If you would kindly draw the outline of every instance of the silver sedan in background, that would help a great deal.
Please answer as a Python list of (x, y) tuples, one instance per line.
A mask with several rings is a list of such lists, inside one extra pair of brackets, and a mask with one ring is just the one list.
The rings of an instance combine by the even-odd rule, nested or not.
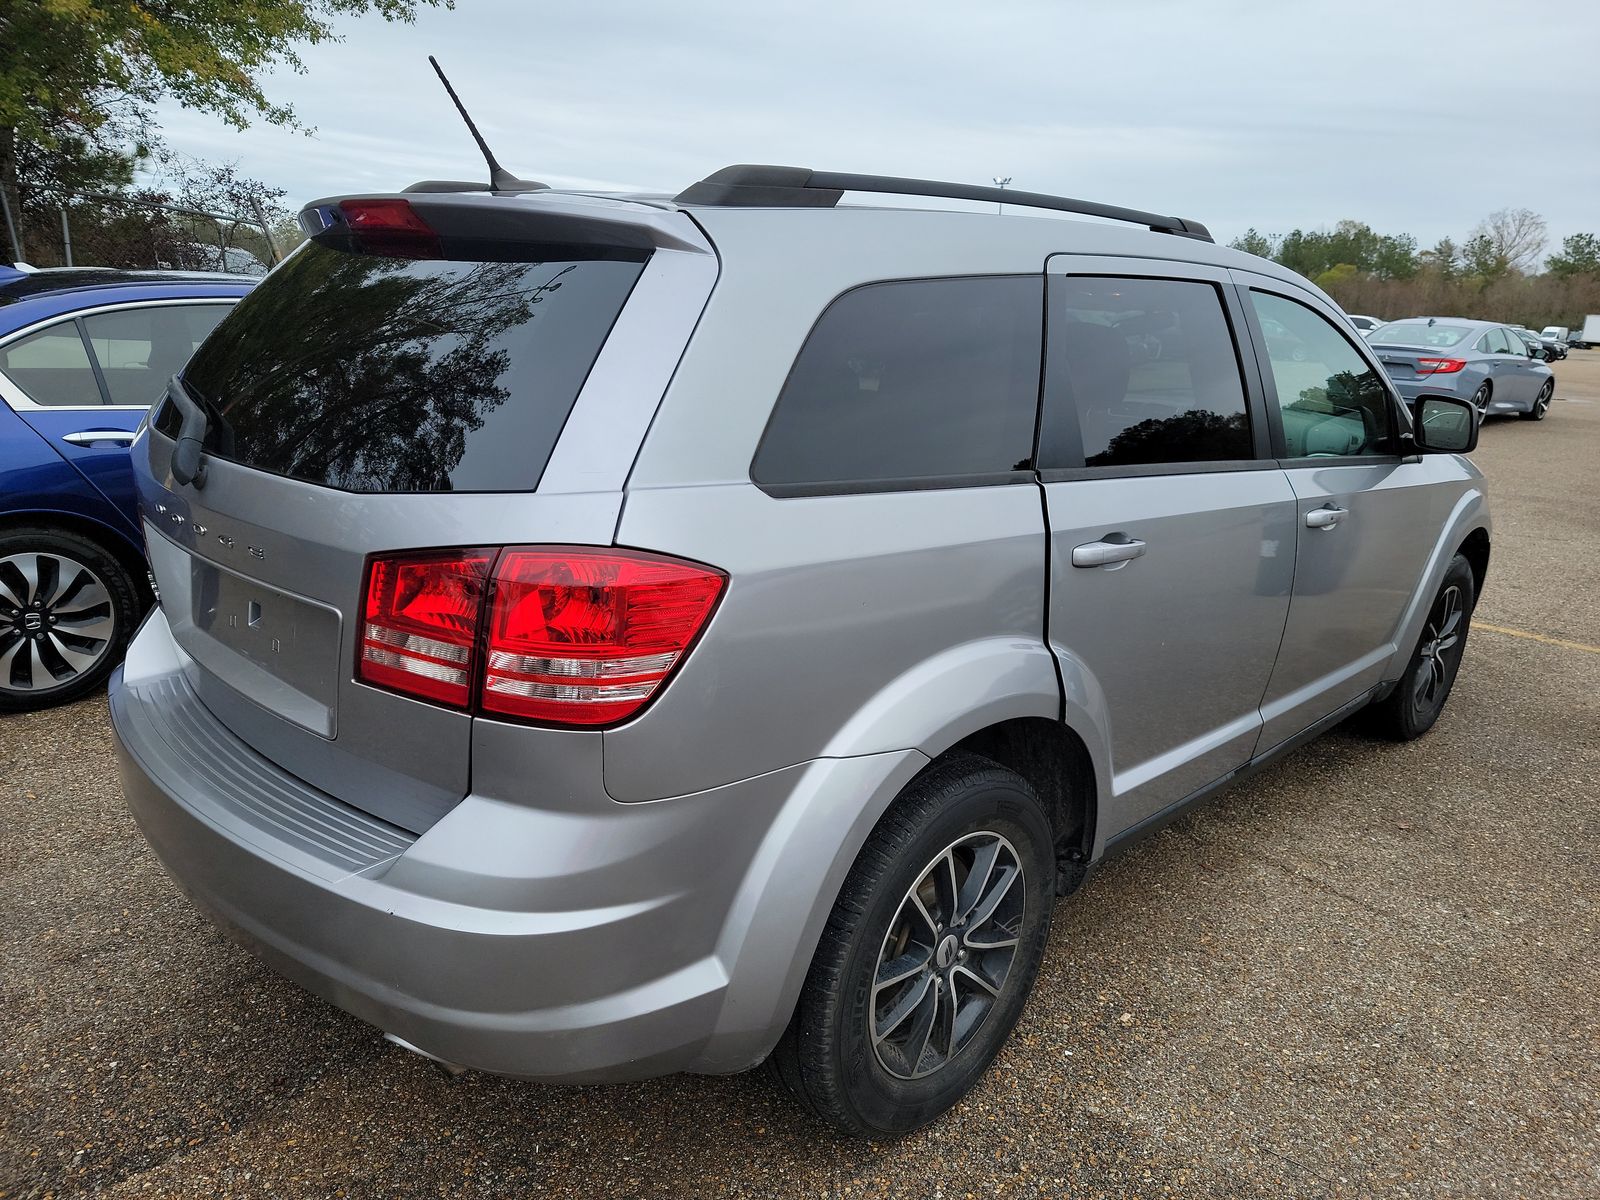
[(1447, 394), (1470, 400), (1481, 416), (1514, 413), (1525, 419), (1543, 420), (1553, 399), (1554, 377), (1548, 365), (1535, 357), (1514, 329), (1496, 323), (1444, 317), (1419, 317), (1392, 322), (1368, 335), (1368, 339), (1404, 400), (1413, 407), (1419, 394)]

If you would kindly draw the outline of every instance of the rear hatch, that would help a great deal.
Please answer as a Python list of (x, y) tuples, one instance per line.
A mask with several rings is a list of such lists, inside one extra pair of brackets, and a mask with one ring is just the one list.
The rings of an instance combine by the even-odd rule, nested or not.
[(577, 196), (494, 197), (467, 193), (320, 202), (302, 217), (318, 234), (261, 284), (198, 350), (178, 385), (207, 413), (203, 486), (177, 484), (170, 467), (183, 414), (172, 400), (158, 410), (144, 454), (136, 450), (143, 521), (162, 606), (177, 641), (195, 661), (193, 685), (209, 709), (236, 734), (292, 773), (366, 811), (420, 833), (469, 790), (472, 721), (469, 713), (356, 681), (368, 557), (412, 548), (611, 543), (631, 462), (715, 278), (715, 256), (687, 216), (642, 205)]

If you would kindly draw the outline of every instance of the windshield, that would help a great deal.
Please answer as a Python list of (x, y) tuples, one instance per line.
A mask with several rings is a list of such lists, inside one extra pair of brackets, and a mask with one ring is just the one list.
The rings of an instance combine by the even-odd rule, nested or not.
[[(354, 253), (309, 243), (263, 282), (207, 339), (183, 373), (187, 386), (208, 409), (207, 453), (275, 474), (355, 492), (521, 491), (534, 489), (584, 381), (643, 267), (643, 262), (574, 258), (541, 262), (469, 262)], [(159, 431), (175, 437), (181, 418), (169, 403), (156, 421)]]
[(1418, 321), (1392, 322), (1372, 333), (1369, 339), (1373, 344), (1408, 345), (1432, 348), (1446, 348), (1455, 346), (1475, 332), (1465, 326), (1434, 324)]

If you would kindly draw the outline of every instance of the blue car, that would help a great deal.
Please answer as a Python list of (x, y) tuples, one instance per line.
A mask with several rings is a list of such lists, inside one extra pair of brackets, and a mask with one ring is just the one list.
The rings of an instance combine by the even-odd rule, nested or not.
[(0, 608), (0, 713), (35, 709), (77, 698), (101, 684), (113, 669), (152, 598), (137, 513), (128, 447), (150, 404), (162, 395), (166, 382), (255, 280), (235, 276), (86, 269), (20, 271), (0, 264)]
[(1420, 394), (1445, 394), (1469, 401), (1482, 417), (1514, 413), (1527, 420), (1543, 420), (1549, 411), (1555, 386), (1553, 373), (1544, 360), (1525, 344), (1515, 329), (1491, 322), (1448, 317), (1417, 317), (1389, 323), (1366, 336), (1405, 403), (1414, 408)]

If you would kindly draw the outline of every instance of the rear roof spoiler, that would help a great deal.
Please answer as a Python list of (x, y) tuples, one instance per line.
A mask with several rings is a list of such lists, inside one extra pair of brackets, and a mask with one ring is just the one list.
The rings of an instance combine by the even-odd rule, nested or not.
[(765, 207), (834, 207), (845, 191), (866, 192), (999, 203), (1067, 212), (1138, 224), (1154, 231), (1213, 242), (1207, 227), (1194, 220), (1047, 194), (912, 178), (814, 171), (804, 168), (757, 165), (737, 165), (721, 169), (677, 195), (676, 202), (687, 205)]

